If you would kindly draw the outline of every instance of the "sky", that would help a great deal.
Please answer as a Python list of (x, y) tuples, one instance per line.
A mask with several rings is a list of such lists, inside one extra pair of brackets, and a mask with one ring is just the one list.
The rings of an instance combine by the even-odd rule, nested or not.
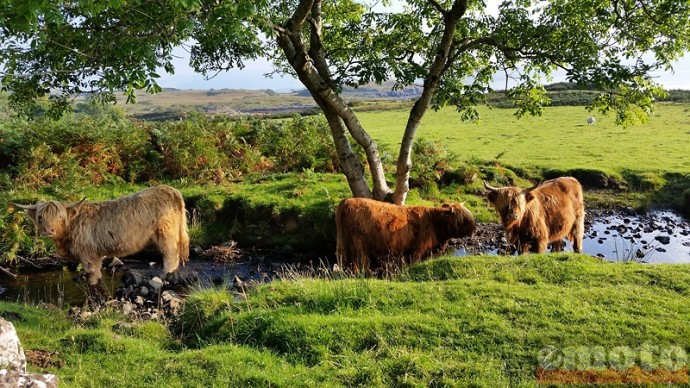
[[(264, 60), (247, 61), (244, 69), (235, 69), (221, 73), (207, 81), (202, 75), (195, 72), (189, 65), (189, 55), (183, 48), (179, 48), (174, 51), (175, 58), (173, 62), (175, 69), (175, 74), (171, 75), (166, 73), (163, 69), (159, 69), (160, 78), (159, 85), (163, 87), (182, 89), (199, 89), (203, 90), (212, 89), (271, 89), (278, 92), (288, 92), (294, 90), (301, 90), (305, 87), (295, 78), (288, 76), (283, 77), (276, 75), (271, 78), (265, 77), (265, 74), (270, 73), (273, 69), (271, 64)], [(666, 89), (690, 89), (690, 53), (686, 53), (684, 57), (673, 65), (674, 71), (658, 71), (652, 74), (655, 80)], [(498, 12), (498, 6), (502, 0), (485, 0), (488, 13), (496, 16)], [(493, 89), (503, 89), (505, 85), (505, 77), (497, 74), (492, 85)], [(553, 79), (547, 83), (566, 81), (564, 71), (558, 71), (552, 74)], [(400, 1), (393, 0), (386, 10), (393, 11), (398, 11), (403, 8)]]
[[(263, 76), (273, 70), (272, 65), (266, 61), (259, 60), (247, 62), (243, 70), (235, 69), (221, 73), (209, 80), (205, 80), (201, 74), (196, 73), (188, 65), (189, 59), (183, 49), (175, 51), (178, 58), (174, 59), (175, 75), (169, 75), (162, 71), (159, 85), (163, 87), (181, 89), (199, 89), (203, 90), (212, 89), (271, 89), (278, 92), (286, 92), (304, 89), (303, 85), (296, 79), (288, 76), (282, 77), (274, 74), (272, 79)], [(674, 72), (658, 71), (652, 74), (656, 82), (660, 83), (666, 89), (690, 89), (690, 53), (687, 53), (681, 60), (674, 64)], [(505, 78), (499, 74), (495, 79), (492, 86), (496, 89), (503, 89)], [(564, 72), (555, 72), (552, 82), (566, 81)]]

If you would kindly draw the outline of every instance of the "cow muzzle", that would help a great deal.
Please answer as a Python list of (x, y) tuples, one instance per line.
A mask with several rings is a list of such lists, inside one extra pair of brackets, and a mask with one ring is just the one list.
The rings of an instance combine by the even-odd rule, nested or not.
[(508, 214), (508, 220), (518, 220), (519, 218), (519, 216), (517, 212), (512, 212)]
[(46, 237), (55, 237), (55, 231), (53, 228), (49, 227), (46, 227), (42, 228), (41, 234)]

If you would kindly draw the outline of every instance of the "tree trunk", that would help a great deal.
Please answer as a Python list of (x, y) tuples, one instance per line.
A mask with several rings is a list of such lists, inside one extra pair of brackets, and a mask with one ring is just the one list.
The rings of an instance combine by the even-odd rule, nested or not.
[(423, 92), (411, 110), (401, 144), (397, 165), (396, 189), (393, 195), (393, 203), (398, 204), (404, 204), (409, 190), (409, 180), (412, 163), (411, 152), (415, 136), (421, 120), (428, 109), (432, 98), (438, 87), (441, 78), (448, 67), (447, 64), (451, 57), (455, 29), (460, 19), (464, 14), (467, 8), (467, 0), (456, 0), (451, 10), (444, 12), (445, 25), (443, 34), (435, 57), (428, 74), (425, 78)]
[(330, 128), (342, 172), (346, 176), (349, 187), (354, 197), (359, 197), (372, 198), (372, 193), (366, 181), (364, 173), (364, 168), (351, 147), (344, 123), (337, 114), (330, 109), (325, 103), (316, 101), (323, 111)]
[[(385, 176), (377, 145), (364, 129), (353, 112), (335, 91), (335, 86), (332, 81), (320, 42), (321, 26), (321, 1), (301, 0), (292, 17), (283, 28), (278, 28), (278, 44), (285, 54), (289, 63), (324, 113), (330, 126), (340, 163), (354, 196), (371, 197), (381, 200), (390, 193)], [(373, 187), (373, 194), (368, 188), (361, 164), (357, 159), (344, 132), (345, 127), (356, 142), (363, 147), (372, 177)], [(309, 52), (307, 51), (302, 37), (302, 26), (310, 13), (311, 35)]]

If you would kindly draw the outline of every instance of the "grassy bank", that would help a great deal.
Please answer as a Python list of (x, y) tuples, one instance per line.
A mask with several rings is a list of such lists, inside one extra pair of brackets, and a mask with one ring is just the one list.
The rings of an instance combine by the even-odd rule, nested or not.
[[(182, 190), (190, 213), (192, 243), (204, 247), (233, 239), (245, 246), (291, 246), (300, 250), (317, 249), (332, 254), (335, 241), (333, 211), (338, 201), (351, 195), (343, 175), (337, 172), (337, 159), (325, 121), (318, 117), (278, 120), (230, 119), (194, 115), (185, 120), (163, 123), (135, 123), (115, 110), (105, 110), (93, 115), (73, 114), (55, 122), (11, 120), (0, 121), (0, 231), (0, 264), (11, 266), (17, 256), (40, 256), (52, 251), (49, 242), (35, 238), (30, 222), (7, 206), (8, 202), (30, 203), (52, 199), (67, 201), (112, 199), (163, 182)], [(585, 126), (583, 107), (556, 107), (547, 109), (544, 117), (516, 120), (509, 109), (481, 110), (483, 120), (478, 124), (461, 123), (456, 112), (446, 109), (425, 116), (413, 154), (408, 204), (437, 205), (445, 201), (464, 202), (479, 221), (496, 221), (496, 215), (483, 199), (482, 179), (497, 185), (516, 185), (527, 187), (541, 180), (562, 175), (575, 175), (585, 186), (586, 207), (629, 206), (643, 210), (655, 205), (672, 206), (690, 212), (690, 172), (683, 141), (690, 132), (688, 105), (660, 104), (658, 113), (647, 124), (625, 128), (613, 126), (613, 118), (600, 118), (595, 126)], [(405, 111), (388, 110), (362, 113), (362, 123), (382, 145), (381, 151), (389, 181), (394, 182), (394, 154), (407, 116)]]
[(25, 348), (58, 352), (43, 369), (60, 375), (62, 386), (126, 386), (160, 384), (168, 386), (358, 386), (535, 386), (535, 372), (543, 348), (550, 346), (563, 350), (600, 346), (609, 351), (624, 346), (635, 352), (640, 346), (677, 347), (690, 352), (690, 325), (686, 324), (690, 309), (690, 266), (682, 265), (615, 264), (580, 255), (560, 254), (513, 257), (491, 257), (441, 258), (412, 267), (406, 273), (393, 280), (357, 279), (302, 279), (274, 282), (250, 291), (246, 299), (239, 300), (224, 290), (199, 290), (188, 297), (182, 316), (170, 329), (156, 322), (123, 323), (116, 313), (101, 313), (80, 324), (70, 323), (62, 311), (4, 303), (0, 304), (0, 312), (16, 324)]

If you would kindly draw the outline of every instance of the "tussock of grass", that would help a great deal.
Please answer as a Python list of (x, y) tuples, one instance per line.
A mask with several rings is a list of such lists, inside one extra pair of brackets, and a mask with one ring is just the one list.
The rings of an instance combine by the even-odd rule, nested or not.
[[(200, 327), (205, 341), (246, 344), (259, 350), (269, 350), (286, 359), (319, 370), (337, 364), (334, 379), (341, 383), (349, 383), (368, 370), (348, 371), (348, 367), (366, 364), (381, 384), (396, 384), (401, 376), (407, 376), (408, 381), (426, 385), (444, 381), (486, 384), (497, 381), (530, 385), (533, 380), (539, 350), (548, 345), (560, 347), (600, 345), (609, 348), (620, 346), (638, 347), (644, 343), (687, 346), (690, 330), (684, 319), (690, 311), (686, 302), (690, 289), (690, 267), (606, 263), (587, 256), (564, 254), (551, 256), (443, 258), (412, 267), (397, 281), (365, 279), (320, 280), (304, 279), (294, 282), (276, 282), (254, 290), (246, 301), (239, 302), (209, 319), (210, 325)], [(204, 346), (196, 338), (195, 346)]]
[(513, 257), (486, 256), (441, 258), (413, 266), (392, 280), (357, 278), (280, 280), (251, 290), (245, 300), (236, 298), (222, 288), (197, 290), (189, 296), (182, 315), (171, 331), (157, 322), (121, 325), (117, 313), (99, 314), (81, 325), (72, 325), (61, 311), (2, 303), (0, 309), (17, 327), (25, 348), (58, 351), (62, 367), (47, 368), (60, 376), (62, 386), (129, 386), (155, 384), (170, 386), (351, 386), (355, 385), (380, 386), (534, 386), (539, 351), (545, 347), (602, 346), (609, 350), (619, 346), (679, 346), (688, 351), (690, 340), (689, 314), (690, 265), (654, 265), (606, 263), (584, 255), (558, 254)]

